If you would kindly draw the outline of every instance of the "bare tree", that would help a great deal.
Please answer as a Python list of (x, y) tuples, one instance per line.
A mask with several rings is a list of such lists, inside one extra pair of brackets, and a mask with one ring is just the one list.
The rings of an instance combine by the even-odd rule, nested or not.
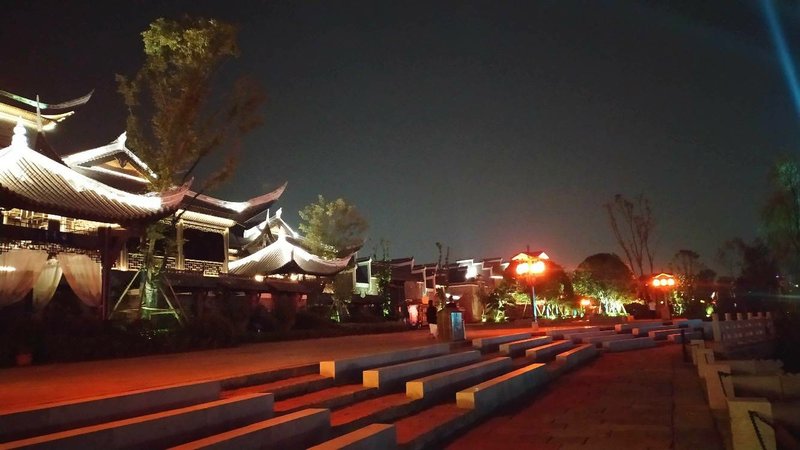
[[(653, 272), (653, 250), (650, 242), (652, 233), (655, 227), (655, 223), (653, 219), (649, 200), (640, 194), (632, 200), (628, 200), (620, 194), (616, 194), (613, 201), (604, 205), (608, 213), (611, 227), (615, 237), (624, 252), (632, 271), (640, 277)], [(650, 271), (645, 273), (645, 262)]]

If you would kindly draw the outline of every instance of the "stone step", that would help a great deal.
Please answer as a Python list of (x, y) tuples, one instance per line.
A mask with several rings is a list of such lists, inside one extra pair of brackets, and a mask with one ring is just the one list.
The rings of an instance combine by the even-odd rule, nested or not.
[[(656, 330), (652, 330), (647, 333), (647, 336), (655, 340), (666, 340), (669, 335), (675, 334), (680, 335), (681, 329), (679, 328), (671, 327), (663, 329)], [(685, 332), (688, 331), (685, 327), (684, 329)]]
[[(692, 340), (701, 338), (702, 334), (698, 331), (690, 331), (686, 330), (684, 339), (687, 343)], [(681, 332), (675, 332), (677, 333), (667, 335), (666, 338), (670, 343), (682, 343)]]
[(598, 350), (594, 344), (581, 344), (581, 345), (556, 355), (556, 363), (560, 364), (569, 369), (575, 368), (592, 359), (598, 355)]
[(363, 371), (363, 386), (386, 390), (392, 389), (411, 379), (444, 370), (476, 362), (481, 359), (481, 353), (476, 351), (463, 352), (429, 358), (372, 369)]
[(635, 337), (631, 334), (615, 334), (611, 335), (600, 336), (584, 338), (582, 340), (583, 343), (594, 344), (598, 346), (598, 347), (602, 347), (602, 343), (610, 341), (621, 340), (633, 339)]
[(163, 448), (168, 447), (222, 432), (272, 417), (273, 396), (269, 394), (249, 394), (234, 398), (220, 400), (162, 412), (44, 435), (2, 444), (2, 449), (31, 448), (119, 449), (136, 448)]
[(442, 372), (412, 381), (406, 382), (406, 395), (410, 398), (416, 399), (427, 398), (441, 398), (444, 393), (454, 392), (458, 389), (472, 385), (483, 380), (511, 370), (512, 364), (511, 357), (498, 357), (489, 360)]
[(664, 321), (660, 319), (654, 319), (650, 320), (638, 320), (617, 324), (613, 327), (617, 333), (626, 333), (631, 332), (632, 329), (636, 327), (642, 327), (648, 325), (656, 324), (658, 326), (664, 324)]
[(336, 379), (337, 383), (355, 379), (365, 370), (388, 365), (446, 354), (450, 352), (450, 344), (446, 343), (417, 347), (375, 354), (364, 355), (355, 357), (323, 361), (319, 362), (319, 372), (322, 376)]
[(384, 395), (341, 408), (331, 412), (331, 424), (334, 436), (351, 432), (374, 423), (392, 423), (403, 417), (423, 411), (430, 406), (430, 402), (424, 399), (411, 399), (403, 392)]
[(549, 375), (544, 365), (535, 363), (491, 379), (456, 393), (456, 403), (459, 408), (478, 410), (479, 414), (487, 414), (495, 409), (536, 389), (549, 381)]
[(290, 378), (319, 373), (319, 363), (313, 363), (285, 368), (276, 369), (225, 378), (219, 380), (223, 391), (236, 390), (244, 387), (269, 383)]
[(497, 351), (499, 346), (506, 343), (523, 340), (531, 338), (531, 333), (520, 333), (483, 338), (473, 339), (472, 344), (473, 348), (479, 350), (483, 353)]
[(558, 328), (546, 331), (546, 335), (551, 336), (554, 340), (558, 340), (563, 339), (565, 334), (569, 334), (600, 331), (600, 326), (582, 326), (584, 327), (562, 328)]
[(553, 338), (550, 336), (542, 336), (505, 343), (499, 345), (499, 349), (500, 353), (514, 357), (523, 354), (525, 350), (553, 342)]
[(333, 386), (335, 379), (322, 376), (318, 374), (309, 374), (275, 381), (267, 383), (249, 386), (223, 392), (221, 398), (228, 398), (248, 393), (272, 393), (277, 401), (291, 397), (321, 390)]
[(375, 423), (367, 426), (309, 448), (308, 450), (337, 450), (341, 449), (352, 450), (369, 450), (373, 449), (392, 450), (397, 448), (397, 434), (395, 425), (391, 424), (379, 424)]
[(482, 418), (476, 410), (458, 408), (454, 403), (437, 404), (419, 413), (399, 419), (395, 424), (397, 431), (397, 439), (399, 447), (405, 450), (419, 450), (437, 448), (442, 448), (441, 444), (458, 435), (468, 430), (470, 426), (477, 423)]
[(669, 329), (676, 329), (671, 325), (645, 325), (643, 326), (635, 327), (631, 330), (632, 334), (638, 337), (642, 337), (647, 336), (650, 331), (662, 330)]
[(607, 336), (614, 335), (617, 333), (613, 330), (603, 330), (599, 331), (586, 332), (574, 333), (570, 333), (564, 334), (564, 340), (570, 340), (576, 344), (581, 343), (583, 338), (595, 337), (600, 336)]
[(559, 353), (573, 347), (572, 341), (561, 340), (526, 350), (525, 355), (526, 357), (535, 361), (545, 361), (552, 358)]
[(232, 450), (266, 448), (274, 448), (283, 450), (304, 449), (327, 439), (330, 433), (330, 411), (326, 409), (307, 409), (278, 417), (262, 421), (173, 447), (174, 450), (210, 449), (221, 450)]
[(332, 410), (340, 408), (365, 400), (376, 397), (380, 394), (378, 389), (365, 387), (361, 384), (351, 384), (347, 385), (336, 386), (307, 394), (290, 398), (275, 402), (274, 408), (275, 414), (285, 414), (309, 408), (324, 408)]
[(649, 337), (642, 337), (625, 340), (609, 341), (603, 343), (603, 349), (612, 352), (634, 350), (654, 347), (658, 345), (656, 341)]
[(14, 440), (107, 422), (202, 403), (218, 400), (220, 395), (220, 382), (216, 381), (188, 383), (111, 395), (100, 396), (86, 399), (62, 402), (36, 407), (7, 411), (0, 415), (0, 442)]

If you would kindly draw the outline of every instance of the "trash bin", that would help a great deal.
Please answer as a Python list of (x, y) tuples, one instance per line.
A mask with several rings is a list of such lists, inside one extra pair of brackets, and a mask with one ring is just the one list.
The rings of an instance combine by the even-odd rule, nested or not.
[(437, 317), (439, 339), (443, 341), (460, 341), (465, 339), (465, 331), (463, 317), (463, 312), (457, 309), (449, 308), (445, 308), (438, 312)]

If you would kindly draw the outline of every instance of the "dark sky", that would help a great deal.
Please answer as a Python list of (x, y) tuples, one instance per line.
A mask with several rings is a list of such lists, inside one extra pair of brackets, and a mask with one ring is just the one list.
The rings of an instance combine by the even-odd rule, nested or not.
[[(758, 211), (766, 196), (768, 167), (781, 155), (796, 152), (800, 130), (792, 100), (756, 1), (556, 1), (419, 2), (337, 1), (300, 2), (6, 1), (0, 25), (0, 89), (56, 103), (96, 89), (92, 101), (50, 135), (54, 146), (64, 153), (104, 144), (124, 130), (124, 110), (114, 84), (114, 73), (132, 74), (142, 62), (140, 33), (156, 17), (176, 18), (183, 13), (216, 17), (239, 24), (242, 55), (229, 70), (254, 75), (268, 92), (265, 125), (246, 139), (238, 176), (216, 194), (232, 200), (244, 200), (288, 181), (290, 185), (279, 203), (290, 223), (298, 223), (296, 211), (322, 194), (329, 198), (343, 197), (358, 207), (371, 223), (369, 249), (382, 237), (389, 240), (391, 257), (415, 256), (418, 262), (435, 261), (437, 240), (450, 246), (453, 258), (509, 257), (529, 244), (571, 269), (593, 252), (618, 252), (602, 206), (618, 192), (630, 197), (642, 193), (651, 199), (657, 223), (657, 268), (664, 267), (677, 249), (695, 249), (709, 265), (722, 240), (737, 236), (752, 238), (758, 231)], [(783, 2), (778, 8), (791, 45), (800, 52), (799, 7)]]

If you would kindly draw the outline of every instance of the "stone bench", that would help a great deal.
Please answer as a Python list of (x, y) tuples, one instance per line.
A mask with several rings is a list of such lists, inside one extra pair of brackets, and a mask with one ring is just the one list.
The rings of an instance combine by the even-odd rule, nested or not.
[(564, 339), (569, 340), (576, 344), (581, 343), (583, 338), (595, 337), (600, 336), (607, 336), (614, 335), (617, 333), (613, 330), (606, 330), (602, 331), (594, 331), (588, 332), (572, 333), (564, 334)]
[(540, 361), (547, 360), (553, 357), (557, 354), (573, 347), (572, 341), (561, 340), (530, 349), (526, 350), (525, 354), (526, 358), (530, 358), (536, 361)]
[(586, 327), (566, 328), (554, 329), (546, 331), (546, 335), (551, 336), (554, 340), (563, 339), (565, 334), (569, 334), (578, 333), (600, 331), (600, 328), (597, 326), (584, 326)]
[(612, 352), (623, 351), (656, 347), (657, 345), (656, 341), (648, 337), (641, 337), (626, 340), (608, 341), (603, 343), (603, 348), (608, 351)]
[(630, 332), (633, 328), (652, 324), (663, 325), (663, 320), (659, 319), (654, 319), (650, 320), (639, 320), (627, 322), (625, 323), (615, 324), (614, 328), (617, 333), (625, 333)]
[(463, 386), (468, 386), (489, 377), (495, 376), (501, 373), (509, 371), (512, 367), (512, 360), (508, 357), (499, 357), (477, 363), (410, 381), (406, 383), (406, 394), (408, 398), (419, 399), (434, 396), (444, 391), (457, 389)]
[(517, 333), (508, 335), (496, 336), (485, 338), (473, 339), (472, 344), (473, 348), (485, 353), (488, 352), (495, 351), (500, 344), (531, 338), (531, 333)]
[(688, 328), (694, 330), (694, 329), (703, 328), (704, 321), (701, 319), (676, 319), (672, 321), (674, 326), (679, 327), (683, 327)]
[(366, 387), (372, 387), (382, 389), (391, 389), (400, 383), (418, 376), (423, 376), (438, 371), (476, 362), (480, 360), (481, 354), (477, 351), (468, 351), (441, 356), (381, 367), (363, 371), (363, 385)]
[[(668, 328), (661, 329), (648, 331), (646, 335), (651, 338), (655, 340), (666, 340), (667, 336), (676, 334), (680, 337), (681, 329), (679, 328), (672, 327)], [(684, 332), (689, 332), (689, 330), (684, 328)]]
[[(697, 331), (690, 331), (686, 330), (684, 336), (686, 337), (682, 338), (687, 342), (701, 338), (702, 334)], [(669, 334), (666, 336), (667, 340), (671, 343), (683, 343), (680, 331), (673, 334)]]
[(375, 449), (388, 450), (392, 450), (397, 448), (397, 434), (395, 424), (372, 424), (365, 427), (309, 448), (308, 450), (371, 450)]
[(524, 353), (525, 350), (547, 344), (552, 342), (553, 338), (550, 336), (542, 336), (538, 337), (510, 342), (499, 345), (499, 352), (511, 356), (515, 356)]
[(270, 419), (261, 421), (228, 431), (173, 447), (173, 450), (208, 449), (223, 450), (232, 450), (266, 448), (274, 448), (283, 450), (302, 449), (326, 439), (330, 433), (330, 410), (326, 409), (310, 408)]
[(363, 370), (403, 362), (447, 354), (450, 350), (450, 346), (446, 343), (412, 348), (382, 353), (365, 355), (361, 356), (336, 360), (322, 361), (319, 363), (320, 369), (319, 373), (323, 376), (346, 381), (352, 378), (356, 378)]
[(164, 410), (173, 409), (194, 404), (203, 403), (219, 399), (221, 385), (217, 380), (216, 381), (188, 383), (89, 398), (8, 411), (0, 415), (0, 442), (39, 435), (142, 415)]
[(594, 344), (597, 346), (601, 347), (603, 342), (632, 339), (635, 337), (631, 334), (614, 334), (612, 335), (599, 336), (584, 338), (582, 338), (582, 343), (589, 344)]
[(549, 382), (549, 375), (544, 364), (532, 364), (497, 377), (456, 393), (457, 408), (477, 410), (480, 414), (487, 414), (496, 408), (516, 399)]
[(654, 331), (660, 330), (677, 329), (677, 328), (671, 325), (662, 325), (646, 325), (635, 327), (631, 330), (632, 334), (638, 337), (643, 337), (647, 336), (649, 332)]
[(563, 365), (568, 368), (574, 368), (591, 359), (597, 356), (598, 352), (596, 346), (593, 344), (583, 344), (576, 347), (556, 355), (556, 362)]
[(163, 448), (265, 419), (272, 416), (274, 397), (270, 394), (250, 394), (233, 398), (215, 401), (157, 413), (64, 431), (6, 443), (0, 445), (4, 449), (24, 448), (47, 449), (74, 448), (87, 449), (91, 448), (102, 449)]

